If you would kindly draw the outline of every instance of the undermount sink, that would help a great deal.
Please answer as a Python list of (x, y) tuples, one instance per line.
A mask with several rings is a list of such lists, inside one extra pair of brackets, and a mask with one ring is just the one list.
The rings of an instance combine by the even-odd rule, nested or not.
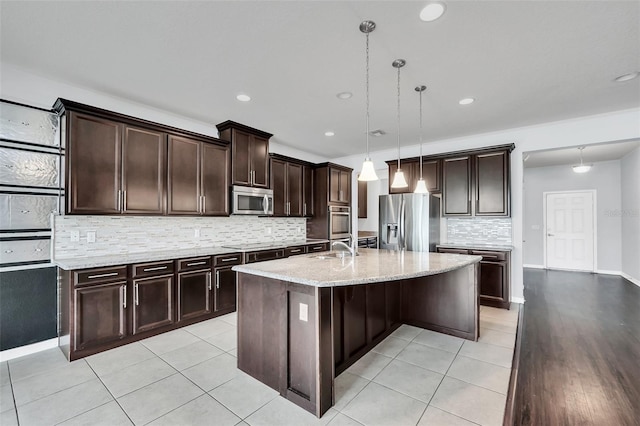
[[(351, 257), (351, 255), (344, 251), (334, 251), (336, 252), (331, 252), (325, 253), (318, 255), (312, 256), (315, 258), (323, 260), (326, 259), (333, 259), (337, 258), (342, 259), (347, 257)], [(356, 256), (358, 255), (356, 252)]]

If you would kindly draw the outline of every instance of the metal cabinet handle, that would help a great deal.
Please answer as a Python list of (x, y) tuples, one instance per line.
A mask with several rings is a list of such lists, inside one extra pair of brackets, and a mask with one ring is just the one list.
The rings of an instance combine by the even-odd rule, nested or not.
[(203, 195), (202, 198), (202, 214), (205, 214), (206, 210), (206, 196)]
[(239, 259), (236, 257), (231, 258), (221, 259), (222, 263), (223, 262), (235, 261)]
[(23, 214), (27, 214), (31, 212), (28, 210), (21, 210), (22, 215)]
[(201, 262), (188, 263), (187, 265), (188, 267), (193, 266), (202, 265), (208, 263), (205, 261), (199, 261)]
[(312, 247), (312, 250), (317, 250), (315, 251), (319, 250), (321, 250), (324, 248), (321, 246), (315, 246), (317, 247)]
[(5, 250), (4, 253), (10, 254), (8, 253), (13, 253), (13, 250), (7, 249), (9, 250)]
[(211, 277), (211, 272), (209, 271), (206, 276), (207, 278), (207, 287), (210, 292), (212, 290)]
[(135, 305), (138, 306), (139, 304), (139, 294), (138, 289), (139, 285), (136, 283), (134, 287), (134, 293)]
[(165, 266), (154, 267), (150, 268), (145, 268), (144, 267), (143, 272), (147, 272), (154, 271), (164, 270), (168, 268), (169, 267), (165, 265)]
[(90, 275), (86, 278), (90, 279), (101, 278), (105, 277), (116, 276), (120, 274), (117, 272), (113, 272), (111, 273), (107, 273), (94, 275)]
[(555, 236), (555, 234), (548, 233), (547, 236)]
[(117, 209), (120, 213), (122, 210), (122, 192), (123, 191), (119, 190), (117, 192)]
[(306, 202), (304, 203), (303, 204), (303, 216), (306, 216), (307, 214), (307, 206)]
[(218, 269), (216, 272), (216, 289), (219, 289), (220, 287), (220, 272)]
[(122, 203), (123, 209), (121, 210), (126, 211), (127, 209), (127, 191), (125, 190), (121, 192), (123, 193), (122, 194), (123, 201)]
[(123, 306), (124, 309), (128, 308), (127, 307), (127, 297), (126, 286), (125, 284), (122, 288)]
[(301, 249), (293, 249), (289, 251), (292, 253), (296, 253), (301, 251)]

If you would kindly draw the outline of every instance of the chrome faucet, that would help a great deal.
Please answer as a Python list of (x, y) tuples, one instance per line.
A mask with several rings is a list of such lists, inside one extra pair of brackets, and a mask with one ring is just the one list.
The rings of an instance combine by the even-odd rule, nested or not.
[(342, 241), (334, 241), (331, 245), (332, 248), (338, 245), (343, 247), (349, 252), (352, 257), (357, 255), (357, 249), (356, 251), (357, 245), (356, 241), (353, 236), (354, 235), (350, 235), (350, 241), (352, 242), (352, 246), (351, 247)]

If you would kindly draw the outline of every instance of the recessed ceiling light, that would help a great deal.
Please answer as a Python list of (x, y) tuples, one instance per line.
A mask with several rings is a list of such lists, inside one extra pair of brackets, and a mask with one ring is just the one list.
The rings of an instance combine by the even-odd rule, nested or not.
[(439, 18), (444, 14), (445, 8), (444, 4), (440, 3), (429, 3), (421, 10), (420, 15), (420, 19), (426, 22), (430, 22), (435, 20)]
[(623, 82), (631, 80), (638, 77), (640, 74), (640, 72), (635, 72), (631, 73), (619, 76), (614, 79), (615, 82)]
[(339, 99), (344, 99), (342, 100), (349, 99), (354, 95), (350, 92), (341, 92), (336, 95)]
[(325, 136), (330, 137), (334, 136), (336, 134), (332, 131), (328, 131), (324, 133)]
[(476, 100), (473, 98), (463, 98), (465, 99), (461, 99), (459, 102), (460, 105), (468, 105), (474, 102)]
[(251, 97), (245, 94), (240, 94), (236, 96), (236, 99), (242, 102), (247, 102), (251, 100)]

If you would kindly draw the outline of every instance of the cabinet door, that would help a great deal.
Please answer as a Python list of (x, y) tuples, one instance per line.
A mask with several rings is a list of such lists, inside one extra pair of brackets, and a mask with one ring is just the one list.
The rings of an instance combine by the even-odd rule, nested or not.
[(286, 209), (287, 198), (286, 181), (287, 163), (281, 160), (275, 159), (271, 159), (271, 189), (273, 189), (273, 196), (274, 198), (273, 203), (274, 215), (279, 216), (285, 216), (287, 212)]
[(268, 144), (268, 140), (257, 136), (252, 136), (251, 151), (250, 155), (251, 161), (251, 168), (253, 171), (253, 186), (267, 188), (269, 187), (269, 165)]
[[(441, 160), (423, 160), (423, 177), (425, 181), (427, 188), (430, 193), (439, 193), (442, 191), (441, 176)], [(419, 163), (414, 171), (416, 175), (415, 180), (419, 179)]]
[(133, 334), (135, 334), (175, 323), (173, 307), (173, 275), (162, 276), (142, 279), (133, 281), (134, 289), (134, 299), (132, 321), (133, 319)]
[(379, 284), (374, 284), (366, 285), (366, 312), (367, 334), (367, 344), (374, 340), (385, 332), (387, 325), (386, 302), (385, 282)]
[(310, 217), (314, 215), (314, 206), (313, 201), (314, 189), (313, 184), (314, 186), (313, 169), (309, 166), (303, 166), (302, 172), (303, 174), (303, 216)]
[(200, 181), (201, 170), (200, 169), (201, 143), (190, 139), (178, 137), (170, 135), (168, 141), (168, 213), (173, 215), (186, 214), (194, 215), (200, 213), (201, 194)]
[(471, 207), (471, 158), (469, 155), (461, 157), (443, 159), (443, 201), (444, 205), (443, 216), (469, 216), (472, 214)]
[(504, 288), (508, 285), (509, 280), (507, 262), (496, 262), (480, 261), (480, 297), (483, 304), (501, 307), (509, 304), (508, 289)]
[(358, 218), (367, 218), (367, 190), (368, 186), (366, 181), (358, 181)]
[(123, 188), (122, 212), (127, 213), (162, 214), (165, 209), (165, 171), (166, 137), (164, 133), (125, 126), (122, 150), (122, 168)]
[(202, 160), (201, 164), (202, 172), (202, 203), (201, 210), (203, 214), (212, 216), (217, 215), (224, 216), (229, 214), (229, 186), (230, 164), (229, 147), (206, 143), (202, 143)]
[(340, 181), (341, 171), (338, 169), (330, 168), (329, 181), (329, 202), (341, 202), (341, 192)]
[(388, 329), (401, 322), (401, 284), (397, 281), (392, 281), (385, 284), (386, 300), (386, 309), (387, 329)]
[(177, 288), (178, 302), (178, 322), (188, 319), (210, 314), (212, 312), (211, 293), (212, 286), (211, 283), (211, 270), (206, 271), (188, 272), (178, 274), (178, 284)]
[(215, 312), (230, 309), (234, 309), (236, 305), (236, 272), (229, 267), (225, 268), (216, 268), (215, 273)]
[(234, 129), (232, 131), (232, 185), (251, 185), (250, 177), (251, 175), (251, 171), (250, 148), (252, 136), (250, 134)]
[(126, 282), (123, 281), (109, 284), (89, 286), (76, 289), (74, 293), (74, 351), (82, 350), (100, 346), (124, 338), (126, 334)]
[(303, 216), (302, 187), (302, 166), (298, 164), (288, 163), (287, 166), (287, 189), (289, 208), (288, 215), (291, 216), (299, 217)]
[(340, 201), (346, 203), (350, 203), (351, 197), (351, 172), (345, 171), (340, 171)]
[(348, 359), (361, 349), (365, 347), (367, 343), (366, 304), (366, 286), (361, 285), (357, 286), (346, 286), (343, 317), (344, 323), (344, 345), (345, 357)]
[(82, 114), (70, 112), (69, 144), (67, 153), (68, 175), (67, 188), (68, 192), (67, 209), (68, 213), (83, 214), (120, 214), (121, 204), (120, 192), (121, 188), (121, 151), (122, 125), (113, 121)]
[(476, 196), (475, 215), (506, 216), (510, 215), (509, 208), (509, 190), (508, 186), (509, 166), (508, 162), (509, 158), (508, 151), (497, 152), (484, 154), (475, 155)]

